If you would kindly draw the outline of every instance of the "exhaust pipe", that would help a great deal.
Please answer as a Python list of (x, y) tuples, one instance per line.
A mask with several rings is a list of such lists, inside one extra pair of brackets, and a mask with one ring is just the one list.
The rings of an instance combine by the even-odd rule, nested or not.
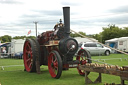
[(63, 11), (64, 23), (64, 27), (65, 37), (69, 37), (70, 33), (70, 7), (63, 7)]

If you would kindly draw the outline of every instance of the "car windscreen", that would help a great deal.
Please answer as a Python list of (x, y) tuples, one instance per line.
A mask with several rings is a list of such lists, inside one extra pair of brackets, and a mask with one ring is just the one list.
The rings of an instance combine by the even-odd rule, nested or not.
[(98, 46), (96, 47), (101, 47), (102, 49), (103, 46), (99, 44), (95, 44)]

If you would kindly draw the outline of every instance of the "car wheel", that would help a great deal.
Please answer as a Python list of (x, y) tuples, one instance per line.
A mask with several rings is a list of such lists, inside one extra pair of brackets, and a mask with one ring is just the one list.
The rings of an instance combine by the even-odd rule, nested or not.
[(110, 55), (110, 51), (106, 50), (105, 53), (106, 56)]

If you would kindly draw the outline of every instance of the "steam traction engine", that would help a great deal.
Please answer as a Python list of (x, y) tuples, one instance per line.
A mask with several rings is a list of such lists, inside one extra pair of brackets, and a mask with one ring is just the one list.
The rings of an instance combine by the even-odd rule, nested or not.
[(34, 72), (39, 71), (41, 65), (48, 65), (49, 72), (52, 77), (57, 79), (60, 78), (61, 74), (62, 74), (62, 70), (70, 68), (77, 68), (80, 75), (84, 75), (84, 71), (78, 69), (78, 66), (81, 64), (91, 63), (91, 60), (87, 59), (90, 58), (90, 54), (85, 50), (82, 49), (78, 51), (76, 58), (76, 60), (73, 60), (73, 58), (76, 53), (78, 49), (78, 44), (76, 40), (70, 37), (70, 8), (68, 7), (63, 7), (64, 23), (64, 25), (60, 19), (60, 23), (55, 25), (54, 27), (54, 31), (47, 31), (38, 36), (36, 39), (26, 39), (25, 43), (24, 44), (23, 55), (25, 70), (28, 72)]

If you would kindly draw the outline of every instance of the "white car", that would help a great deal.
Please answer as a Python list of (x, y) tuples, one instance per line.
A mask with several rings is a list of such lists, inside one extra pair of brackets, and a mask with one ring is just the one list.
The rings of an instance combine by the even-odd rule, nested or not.
[(111, 51), (111, 49), (107, 47), (101, 45), (101, 44), (93, 42), (87, 42), (85, 43), (80, 43), (79, 45), (80, 49), (84, 49), (88, 51), (90, 51), (88, 52), (92, 55), (98, 55), (105, 54), (106, 56), (110, 55)]

